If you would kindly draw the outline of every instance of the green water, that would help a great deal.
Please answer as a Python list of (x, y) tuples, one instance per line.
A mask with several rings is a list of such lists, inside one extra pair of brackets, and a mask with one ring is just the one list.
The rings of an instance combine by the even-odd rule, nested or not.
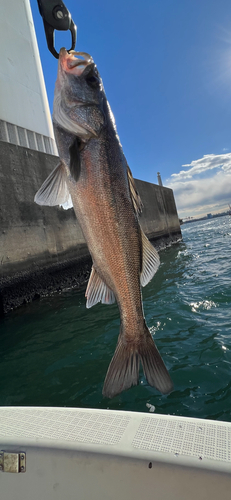
[(119, 330), (119, 313), (116, 305), (108, 306), (98, 304), (88, 311), (85, 307), (84, 290), (78, 291), (72, 290), (32, 303), (10, 314), (0, 321), (0, 405), (68, 406), (119, 409), (148, 412), (147, 403), (155, 406), (155, 413), (171, 414), (231, 421), (231, 268), (230, 264), (231, 218), (228, 216), (182, 226), (183, 242), (160, 252), (161, 266), (151, 283), (143, 289), (144, 310), (147, 323), (174, 382), (174, 390), (169, 396), (162, 396), (154, 389), (149, 387), (141, 373), (140, 386), (134, 387), (111, 400), (102, 397), (102, 389), (104, 378), (116, 344)]

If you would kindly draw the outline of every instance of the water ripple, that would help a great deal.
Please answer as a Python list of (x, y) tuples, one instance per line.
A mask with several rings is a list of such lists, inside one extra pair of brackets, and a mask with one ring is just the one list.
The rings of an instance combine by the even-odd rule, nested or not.
[(154, 279), (143, 290), (144, 311), (147, 323), (174, 382), (174, 392), (164, 397), (148, 385), (142, 373), (140, 385), (129, 390), (111, 400), (102, 397), (102, 387), (107, 368), (115, 348), (119, 331), (119, 313), (116, 305), (106, 307), (100, 304), (89, 310), (85, 307), (84, 291), (71, 291), (35, 302), (14, 312), (1, 321), (0, 368), (1, 385), (0, 390), (0, 405), (40, 405), (71, 406), (121, 409), (147, 412), (154, 408), (156, 413), (174, 414), (231, 421), (231, 337), (230, 332), (231, 278), (230, 251), (231, 221), (228, 216), (190, 224), (181, 227), (184, 241), (160, 253), (161, 265)]

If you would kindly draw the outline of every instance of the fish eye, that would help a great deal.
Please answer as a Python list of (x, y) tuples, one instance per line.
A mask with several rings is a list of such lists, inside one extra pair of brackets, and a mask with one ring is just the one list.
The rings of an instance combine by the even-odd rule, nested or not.
[(90, 74), (86, 77), (86, 81), (88, 85), (94, 88), (99, 84), (99, 79), (94, 74)]

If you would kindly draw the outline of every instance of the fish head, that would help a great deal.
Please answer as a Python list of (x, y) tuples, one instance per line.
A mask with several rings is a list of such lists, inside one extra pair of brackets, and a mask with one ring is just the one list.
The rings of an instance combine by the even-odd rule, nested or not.
[(78, 136), (81, 140), (86, 141), (92, 137), (98, 137), (99, 134), (105, 122), (104, 108), (106, 99), (102, 81), (96, 66), (91, 56), (85, 53), (72, 51), (68, 53), (64, 47), (59, 52), (58, 74), (55, 86), (55, 91), (53, 109), (53, 122), (61, 128)]

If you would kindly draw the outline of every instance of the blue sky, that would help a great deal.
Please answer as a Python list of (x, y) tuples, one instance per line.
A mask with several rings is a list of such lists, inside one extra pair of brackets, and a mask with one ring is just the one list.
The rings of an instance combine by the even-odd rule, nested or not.
[[(163, 184), (173, 189), (180, 217), (203, 215), (209, 212), (217, 212), (228, 209), (228, 205), (231, 201), (231, 2), (227, 0), (100, 0), (64, 0), (78, 28), (76, 50), (85, 51), (92, 55), (102, 77), (106, 93), (116, 120), (118, 131), (123, 148), (134, 177), (157, 184), (157, 171), (161, 173)], [(36, 0), (31, 0), (32, 10), (50, 106), (52, 111), (54, 87), (57, 71), (57, 61), (47, 49), (42, 19), (39, 13)], [(56, 49), (70, 46), (70, 32), (56, 32)]]

